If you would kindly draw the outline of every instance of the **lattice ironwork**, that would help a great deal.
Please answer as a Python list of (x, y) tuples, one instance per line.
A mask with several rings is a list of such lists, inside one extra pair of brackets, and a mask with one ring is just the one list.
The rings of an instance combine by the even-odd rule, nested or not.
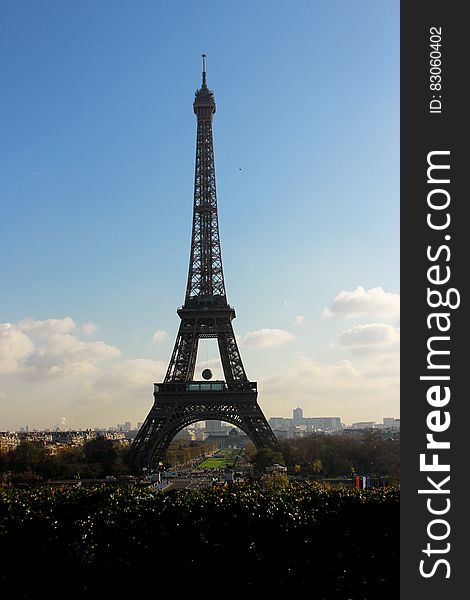
[[(197, 119), (196, 157), (192, 233), (188, 278), (184, 305), (177, 311), (181, 321), (174, 348), (163, 384), (155, 384), (154, 404), (129, 451), (129, 459), (137, 466), (151, 466), (162, 460), (172, 439), (183, 428), (200, 420), (222, 420), (237, 426), (248, 435), (258, 448), (267, 447), (278, 448), (278, 443), (258, 404), (256, 383), (248, 381), (237, 344), (232, 324), (236, 312), (227, 302), (222, 263), (218, 220), (212, 121), (216, 108), (214, 94), (206, 85), (205, 55), (203, 55), (202, 87), (196, 92), (193, 106)], [(200, 338), (217, 338), (218, 345), (225, 381), (204, 389), (194, 381), (198, 344)]]
[(151, 467), (163, 461), (168, 447), (174, 437), (181, 429), (201, 420), (220, 420), (230, 423), (244, 431), (257, 448), (269, 447), (278, 448), (276, 439), (257, 402), (256, 382), (248, 382), (244, 384), (238, 384), (239, 389), (226, 385), (222, 390), (204, 391), (193, 391), (188, 383), (177, 386), (155, 384), (155, 403), (139, 432), (131, 448), (133, 462), (137, 465)]

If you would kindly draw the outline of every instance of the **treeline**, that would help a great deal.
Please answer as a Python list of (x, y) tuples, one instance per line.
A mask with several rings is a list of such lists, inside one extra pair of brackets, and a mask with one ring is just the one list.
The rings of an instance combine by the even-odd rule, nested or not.
[(400, 443), (398, 439), (392, 439), (384, 436), (382, 432), (371, 430), (360, 435), (312, 434), (302, 437), (280, 441), (281, 453), (266, 448), (257, 452), (252, 444), (247, 449), (247, 455), (258, 471), (263, 471), (266, 466), (277, 463), (287, 466), (291, 472), (310, 477), (325, 477), (342, 476), (355, 474), (377, 476), (384, 476), (398, 479), (400, 468)]
[(14, 483), (33, 483), (37, 481), (54, 479), (89, 478), (100, 478), (109, 475), (117, 475), (129, 473), (125, 460), (126, 449), (119, 444), (102, 436), (86, 442), (81, 446), (74, 446), (60, 449), (55, 453), (42, 441), (23, 441), (14, 449), (7, 453), (0, 454), (0, 471), (3, 481), (8, 480)]
[[(400, 443), (398, 439), (387, 438), (380, 432), (370, 430), (358, 436), (328, 434), (313, 434), (280, 442), (281, 453), (266, 448), (257, 452), (252, 443), (247, 447), (246, 458), (260, 474), (266, 467), (275, 463), (286, 465), (291, 472), (310, 477), (330, 477), (356, 474), (399, 478), (400, 464)], [(81, 446), (62, 449), (54, 455), (43, 442), (22, 441), (14, 450), (0, 455), (0, 478), (14, 482), (31, 482), (50, 479), (95, 478), (128, 474), (129, 469), (126, 463), (127, 448), (103, 437), (97, 437)], [(173, 468), (184, 463), (197, 462), (203, 454), (211, 454), (218, 449), (215, 443), (192, 442), (187, 445), (175, 442), (170, 445), (164, 464), (165, 468)]]
[(208, 589), (221, 589), (224, 599), (304, 597), (307, 589), (309, 596), (320, 599), (357, 600), (399, 597), (399, 492), (395, 488), (363, 490), (329, 490), (311, 482), (291, 482), (278, 486), (262, 487), (254, 484), (236, 485), (226, 489), (184, 490), (160, 493), (136, 486), (44, 488), (32, 490), (0, 490), (0, 588), (7, 590), (17, 598), (45, 598), (54, 590), (61, 590), (71, 597), (108, 595), (117, 585), (121, 594), (150, 596), (175, 600), (190, 589), (193, 597), (206, 597)]
[(214, 454), (218, 449), (218, 445), (214, 442), (191, 442), (188, 444), (179, 444), (178, 442), (174, 442), (170, 445), (165, 458), (164, 465), (167, 467), (173, 468), (179, 465), (190, 463), (192, 461), (198, 461), (202, 454)]
[[(130, 474), (126, 460), (127, 448), (112, 440), (107, 439), (102, 435), (94, 439), (86, 442), (81, 446), (62, 448), (54, 453), (45, 443), (38, 441), (22, 441), (15, 449), (5, 453), (0, 453), (0, 481), (18, 483), (33, 483), (37, 481), (78, 478), (85, 479), (91, 479)], [(172, 467), (185, 462), (198, 459), (201, 454), (207, 454), (216, 451), (216, 445), (212, 443), (196, 443), (192, 442), (188, 445), (175, 443), (170, 446), (165, 463), (165, 467)]]
[(326, 477), (348, 475), (355, 473), (363, 475), (384, 476), (399, 478), (400, 466), (400, 441), (385, 436), (379, 431), (369, 430), (360, 435), (313, 434), (306, 437), (283, 441), (281, 446), (286, 466), (299, 467), (301, 472), (310, 475), (317, 475)]

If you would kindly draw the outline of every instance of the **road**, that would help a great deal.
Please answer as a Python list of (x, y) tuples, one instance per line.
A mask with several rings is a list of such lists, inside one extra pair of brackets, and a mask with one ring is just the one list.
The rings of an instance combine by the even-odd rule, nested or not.
[(185, 478), (177, 478), (169, 480), (169, 485), (162, 491), (170, 491), (176, 489), (198, 489), (206, 487), (210, 487), (212, 483), (212, 478), (199, 478), (195, 479)]

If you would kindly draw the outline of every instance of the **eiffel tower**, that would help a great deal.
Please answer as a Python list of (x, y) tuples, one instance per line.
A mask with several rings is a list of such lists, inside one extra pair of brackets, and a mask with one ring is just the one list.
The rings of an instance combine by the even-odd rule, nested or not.
[[(133, 466), (151, 468), (163, 460), (170, 442), (181, 429), (197, 421), (220, 420), (233, 424), (245, 432), (258, 449), (268, 447), (279, 449), (278, 443), (257, 401), (257, 383), (248, 380), (233, 331), (232, 321), (235, 317), (235, 310), (227, 302), (222, 265), (218, 220), (212, 122), (216, 107), (213, 91), (209, 90), (206, 83), (205, 55), (203, 55), (202, 86), (196, 92), (193, 106), (197, 119), (197, 133), (192, 236), (188, 278), (184, 305), (176, 311), (181, 320), (174, 348), (163, 383), (154, 383), (154, 404), (129, 450), (128, 459)], [(194, 375), (199, 339), (216, 337), (225, 381), (210, 381), (212, 374), (209, 368), (203, 371), (204, 381), (194, 381)]]

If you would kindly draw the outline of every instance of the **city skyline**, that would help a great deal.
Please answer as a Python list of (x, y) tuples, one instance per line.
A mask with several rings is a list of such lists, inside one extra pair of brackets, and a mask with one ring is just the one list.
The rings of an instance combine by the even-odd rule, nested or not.
[[(89, 430), (96, 431), (131, 431), (138, 430), (143, 425), (143, 421), (132, 422), (134, 421), (126, 421), (117, 424), (100, 427), (78, 428), (76, 431)], [(374, 425), (387, 426), (386, 421), (400, 421), (400, 419), (388, 416), (381, 419), (382, 423), (371, 421), (347, 423), (342, 420), (340, 415), (335, 417), (328, 415), (306, 416), (302, 414), (300, 420), (304, 419), (308, 420), (335, 419), (339, 419), (343, 426), (347, 428), (356, 425), (364, 423), (368, 424), (373, 423)], [(67, 422), (62, 422), (42, 429), (37, 429), (26, 424), (21, 426), (17, 429), (12, 431), (20, 432), (47, 431), (75, 431)], [(300, 409), (303, 413), (303, 408), (298, 407), (291, 410), (293, 414), (289, 417), (282, 417), (273, 415), (268, 417), (271, 426), (277, 421), (290, 421), (294, 423), (299, 418), (295, 416), (295, 411)], [(205, 427), (209, 421), (198, 421), (184, 428), (185, 429), (191, 429), (195, 426), (200, 427)], [(221, 424), (225, 427), (240, 429), (226, 421), (213, 421)]]
[[(153, 382), (163, 379), (177, 330), (176, 308), (182, 304), (187, 273), (191, 224), (195, 123), (192, 111), (193, 94), (200, 81), (200, 53), (207, 52), (208, 86), (215, 91), (217, 102), (214, 130), (223, 262), (229, 301), (238, 311), (234, 326), (249, 377), (259, 382), (259, 404), (267, 416), (287, 416), (297, 402), (311, 415), (339, 415), (347, 422), (380, 420), (385, 415), (399, 416), (398, 130), (398, 3), (365, 3), (360, 12), (341, 1), (332, 8), (301, 1), (293, 9), (276, 2), (254, 6), (241, 3), (241, 15), (209, 1), (214, 17), (209, 28), (192, 1), (184, 13), (160, 3), (142, 2), (139, 12), (123, 5), (109, 14), (109, 2), (79, 6), (2, 6), (2, 54), (12, 58), (4, 68), (8, 92), (2, 100), (2, 127), (6, 134), (1, 167), (6, 193), (1, 203), (5, 218), (1, 226), (4, 290), (0, 299), (0, 429), (18, 429), (24, 422), (35, 428), (64, 419), (77, 428), (144, 419), (152, 403)], [(198, 371), (209, 365), (220, 378), (215, 349), (209, 342), (199, 348)], [(195, 20), (204, 30), (204, 47), (190, 28)], [(252, 42), (249, 49), (236, 43), (243, 33)], [(254, 31), (244, 29), (248, 17)], [(278, 35), (287, 43), (279, 48)]]

